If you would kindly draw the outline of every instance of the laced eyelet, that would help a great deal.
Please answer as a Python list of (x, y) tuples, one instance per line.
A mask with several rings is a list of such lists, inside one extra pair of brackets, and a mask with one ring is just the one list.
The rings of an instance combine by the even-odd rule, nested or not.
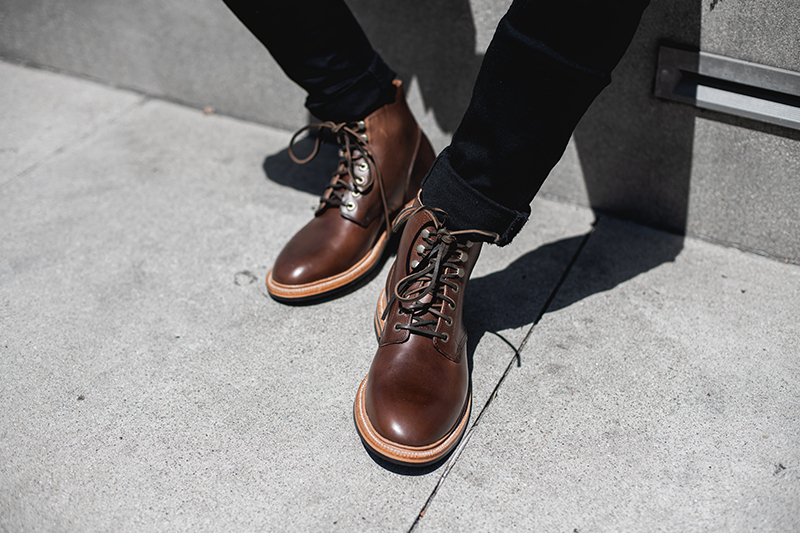
[(356, 206), (354, 202), (350, 201), (345, 204), (345, 208), (349, 211), (353, 211), (354, 210)]
[(462, 278), (465, 274), (465, 270), (459, 267), (456, 272), (456, 275), (460, 278)]
[(454, 293), (458, 293), (459, 291), (459, 287), (458, 285), (454, 285), (452, 288), (452, 289)]
[(450, 310), (454, 311), (456, 308), (454, 304), (448, 303), (448, 306)]
[(453, 325), (453, 321), (452, 317), (445, 317), (445, 322), (448, 327), (450, 327)]
[(369, 170), (369, 164), (363, 161), (358, 164), (358, 170), (365, 172)]
[(445, 333), (444, 332), (444, 337), (442, 338), (442, 342), (444, 343), (448, 343), (450, 338), (449, 334)]
[(360, 137), (364, 142), (368, 142), (368, 138), (367, 134), (360, 134)]
[(420, 243), (415, 249), (417, 253), (421, 255), (424, 254), (425, 250), (425, 247), (421, 244)]
[(351, 190), (351, 195), (353, 198), (357, 198), (361, 196), (361, 192), (357, 190), (353, 190), (352, 192)]
[(421, 236), (422, 237), (426, 239), (430, 237), (430, 231), (426, 228), (427, 229), (423, 229), (420, 234)]
[(466, 253), (462, 251), (461, 253), (460, 251), (459, 261), (466, 263), (469, 259), (469, 255)]
[(399, 332), (400, 330), (399, 326), (401, 326), (401, 324), (399, 322), (394, 324), (393, 329), (395, 332)]
[(354, 181), (356, 184), (361, 186), (362, 184), (363, 186), (366, 181), (366, 180), (364, 177), (356, 175), (355, 177), (354, 175)]
[(396, 313), (398, 317), (403, 317), (402, 308), (398, 308), (397, 312)]

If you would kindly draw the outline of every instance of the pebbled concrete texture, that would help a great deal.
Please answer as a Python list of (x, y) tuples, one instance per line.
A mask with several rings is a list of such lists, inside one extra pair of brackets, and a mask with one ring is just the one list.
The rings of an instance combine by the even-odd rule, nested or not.
[[(0, 110), (9, 139), (28, 150), (0, 175), (0, 360), (0, 529), (6, 531), (353, 530), (499, 530), (522, 526), (545, 530), (600, 529), (722, 529), (754, 525), (763, 530), (796, 530), (800, 506), (797, 443), (798, 326), (795, 320), (799, 269), (768, 259), (603, 218), (591, 235), (594, 213), (578, 206), (537, 198), (530, 223), (508, 248), (486, 248), (473, 276), (466, 301), (474, 394), (470, 433), (447, 463), (414, 472), (373, 460), (360, 443), (351, 418), (352, 400), (374, 354), (371, 314), (390, 263), (359, 291), (317, 306), (287, 307), (266, 296), (263, 279), (284, 242), (308, 220), (328, 174), (329, 148), (307, 167), (290, 166), (284, 149), (292, 133), (220, 116), (59, 75), (0, 63)], [(531, 326), (555, 293), (540, 323)]]
[(661, 250), (677, 246), (677, 237), (611, 220), (601, 220), (554, 302), (553, 311), (543, 316), (521, 354), (521, 366), (509, 375), (489, 413), (475, 429), (470, 444), (420, 523), (420, 531), (514, 530), (557, 531), (794, 531), (800, 527), (799, 420), (800, 331), (794, 307), (800, 296), (799, 268), (688, 239), (677, 257), (618, 284), (619, 271), (644, 270)]
[[(788, 44), (796, 41), (796, 37), (800, 28), (800, 22), (795, 15), (798, 6), (791, 0), (778, 0), (768, 3), (748, 2), (724, 0), (708, 1), (702, 12), (702, 25), (701, 46), (703, 50), (721, 55), (761, 64), (800, 72), (800, 48)], [(758, 35), (757, 40), (752, 37)]]
[[(695, 125), (695, 149), (692, 164), (692, 180), (690, 186), (687, 229), (689, 233), (717, 242), (733, 243), (742, 248), (766, 253), (781, 258), (788, 258), (797, 263), (800, 256), (800, 189), (797, 185), (800, 174), (800, 153), (796, 141), (766, 132), (757, 132), (736, 124), (723, 124), (717, 121), (697, 118)], [(769, 167), (766, 177), (762, 171)], [(744, 153), (746, 158), (738, 157)]]
[(18, 76), (19, 68), (0, 62), (0, 98), (7, 103), (3, 108), (3, 123), (14, 126), (0, 129), (0, 188), (9, 180), (22, 175), (59, 150), (80, 140), (104, 124), (112, 121), (142, 100), (141, 95), (127, 94), (44, 71), (26, 70), (26, 76)]

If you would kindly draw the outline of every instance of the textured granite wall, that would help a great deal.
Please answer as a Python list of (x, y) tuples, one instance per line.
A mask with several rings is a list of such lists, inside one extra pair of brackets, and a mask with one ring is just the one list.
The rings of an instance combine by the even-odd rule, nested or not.
[[(652, 0), (629, 52), (614, 72), (614, 83), (601, 95), (581, 122), (563, 159), (543, 188), (543, 194), (662, 228), (693, 235), (798, 262), (800, 252), (800, 132), (657, 99), (651, 95), (658, 47), (663, 42), (687, 45), (734, 58), (800, 71), (800, 28), (796, 0), (757, 2), (745, 0)], [(66, 71), (199, 107), (212, 106), (219, 112), (287, 129), (295, 129), (306, 121), (302, 91), (288, 81), (270, 57), (219, 0), (126, 1), (116, 0), (6, 0), (0, 4), (0, 57)], [(349, 4), (373, 43), (406, 82), (412, 106), (438, 149), (446, 145), (469, 99), (473, 81), (496, 24), (510, 1), (506, 0), (409, 0), (402, 2), (382, 0), (351, 0)]]

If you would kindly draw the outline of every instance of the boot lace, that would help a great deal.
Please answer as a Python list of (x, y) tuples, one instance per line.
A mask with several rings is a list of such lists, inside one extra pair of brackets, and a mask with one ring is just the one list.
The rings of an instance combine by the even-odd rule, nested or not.
[(398, 313), (412, 315), (409, 325), (395, 323), (394, 330), (405, 329), (412, 333), (449, 341), (448, 334), (435, 331), (439, 319), (444, 320), (449, 327), (454, 319), (446, 313), (445, 304), (451, 312), (455, 310), (458, 303), (444, 293), (445, 287), (449, 287), (456, 293), (460, 289), (456, 282), (466, 274), (464, 266), (469, 259), (469, 250), (476, 241), (495, 242), (499, 240), (499, 234), (478, 230), (450, 231), (446, 225), (448, 217), (443, 210), (424, 206), (412, 206), (401, 211), (394, 223), (393, 231), (397, 232), (407, 219), (421, 210), (426, 210), (434, 214), (434, 229), (423, 229), (420, 235), (424, 244), (419, 244), (415, 250), (422, 258), (410, 262), (411, 272), (397, 282), (382, 316), (385, 321), (394, 301), (399, 301)]
[[(321, 213), (330, 206), (345, 206), (349, 211), (356, 207), (344, 199), (347, 190), (355, 197), (368, 192), (376, 181), (377, 182), (383, 208), (384, 217), (387, 230), (391, 227), (388, 205), (383, 181), (366, 133), (366, 125), (364, 121), (335, 123), (329, 121), (305, 126), (296, 132), (291, 139), (288, 150), (290, 158), (297, 164), (306, 164), (318, 154), (321, 143), (321, 135), (324, 129), (335, 135), (340, 146), (337, 169), (321, 197), (317, 214)], [(304, 158), (297, 157), (293, 150), (296, 139), (305, 132), (316, 129), (315, 146), (310, 155)], [(359, 176), (353, 171), (357, 165), (362, 172), (367, 170), (365, 179)]]

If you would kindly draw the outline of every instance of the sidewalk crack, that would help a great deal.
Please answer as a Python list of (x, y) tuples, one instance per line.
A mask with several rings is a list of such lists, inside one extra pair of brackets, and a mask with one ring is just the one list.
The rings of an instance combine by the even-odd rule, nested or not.
[(518, 348), (518, 352), (522, 351), (530, 338), (536, 325), (538, 324), (551, 305), (575, 264), (597, 226), (602, 219), (598, 216), (592, 225), (591, 229), (586, 233), (577, 248), (570, 261), (565, 268), (560, 278), (554, 287), (528, 331), (520, 344)]

